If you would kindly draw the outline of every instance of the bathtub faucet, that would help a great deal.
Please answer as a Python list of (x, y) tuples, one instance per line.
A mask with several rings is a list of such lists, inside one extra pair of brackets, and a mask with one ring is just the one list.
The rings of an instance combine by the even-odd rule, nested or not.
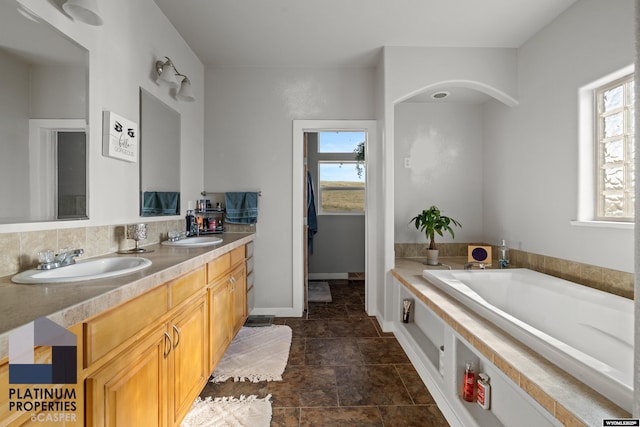
[(484, 270), (486, 266), (486, 264), (482, 262), (478, 262), (474, 261), (473, 262), (469, 262), (464, 265), (464, 269), (467, 270), (471, 270), (474, 265), (478, 265), (481, 270)]

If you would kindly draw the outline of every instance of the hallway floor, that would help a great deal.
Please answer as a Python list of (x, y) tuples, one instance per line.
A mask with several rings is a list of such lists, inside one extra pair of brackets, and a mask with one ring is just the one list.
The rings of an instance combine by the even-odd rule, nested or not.
[(272, 393), (273, 418), (270, 425), (292, 427), (303, 426), (432, 427), (449, 426), (393, 334), (382, 332), (375, 318), (367, 316), (364, 310), (364, 281), (331, 280), (330, 287), (333, 301), (329, 303), (310, 303), (308, 319), (292, 318), (276, 318), (274, 323), (292, 327), (293, 335), (289, 360), (281, 382), (266, 382), (256, 383), (227, 381), (221, 384), (207, 383), (200, 397), (255, 395), (261, 398)]

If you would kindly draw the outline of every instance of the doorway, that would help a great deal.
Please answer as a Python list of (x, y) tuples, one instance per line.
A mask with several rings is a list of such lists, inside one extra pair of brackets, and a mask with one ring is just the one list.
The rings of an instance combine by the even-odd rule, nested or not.
[(305, 221), (307, 208), (306, 201), (307, 184), (305, 158), (305, 134), (334, 131), (358, 131), (365, 132), (367, 136), (365, 150), (367, 154), (364, 169), (366, 185), (365, 192), (365, 238), (364, 250), (365, 254), (365, 309), (369, 315), (377, 315), (377, 295), (375, 283), (377, 282), (376, 272), (372, 260), (375, 253), (372, 223), (376, 223), (376, 212), (371, 207), (376, 197), (370, 197), (377, 191), (376, 184), (377, 180), (370, 178), (378, 169), (375, 152), (377, 137), (376, 131), (377, 125), (375, 120), (294, 120), (293, 147), (293, 195), (292, 229), (293, 239), (292, 245), (293, 285), (293, 303), (294, 311), (302, 315), (307, 306), (307, 278), (305, 252), (309, 246), (306, 235), (307, 225)]
[[(364, 148), (366, 144), (367, 136), (366, 132), (359, 130), (351, 131), (333, 131), (305, 132), (305, 159), (307, 186), (306, 192), (308, 247), (305, 253), (305, 264), (308, 273), (305, 277), (307, 293), (306, 301), (326, 302), (331, 299), (328, 280), (353, 280), (364, 277), (365, 261), (365, 227), (366, 211), (365, 206), (366, 172)], [(359, 161), (356, 153), (361, 154)]]

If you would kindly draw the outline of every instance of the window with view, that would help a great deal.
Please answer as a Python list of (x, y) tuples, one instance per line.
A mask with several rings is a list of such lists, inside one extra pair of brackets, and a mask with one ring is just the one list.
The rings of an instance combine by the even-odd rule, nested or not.
[(600, 87), (595, 90), (597, 110), (596, 121), (596, 219), (610, 221), (634, 221), (634, 182), (635, 178), (634, 159), (634, 84), (633, 75), (630, 75)]
[(339, 132), (319, 132), (318, 147), (319, 158), (318, 165), (319, 184), (318, 191), (319, 200), (318, 209), (320, 214), (361, 214), (365, 212), (365, 181), (364, 146), (367, 135), (363, 132), (352, 132), (343, 131)]

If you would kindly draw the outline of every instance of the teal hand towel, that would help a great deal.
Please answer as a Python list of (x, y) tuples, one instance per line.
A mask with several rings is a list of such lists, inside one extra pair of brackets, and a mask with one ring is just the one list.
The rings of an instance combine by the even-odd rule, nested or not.
[(142, 203), (141, 216), (157, 216), (180, 215), (180, 192), (159, 192), (151, 191), (149, 192), (143, 192)]
[(257, 192), (225, 192), (226, 216), (226, 222), (233, 224), (253, 224), (257, 223), (258, 213), (258, 198), (259, 196)]

